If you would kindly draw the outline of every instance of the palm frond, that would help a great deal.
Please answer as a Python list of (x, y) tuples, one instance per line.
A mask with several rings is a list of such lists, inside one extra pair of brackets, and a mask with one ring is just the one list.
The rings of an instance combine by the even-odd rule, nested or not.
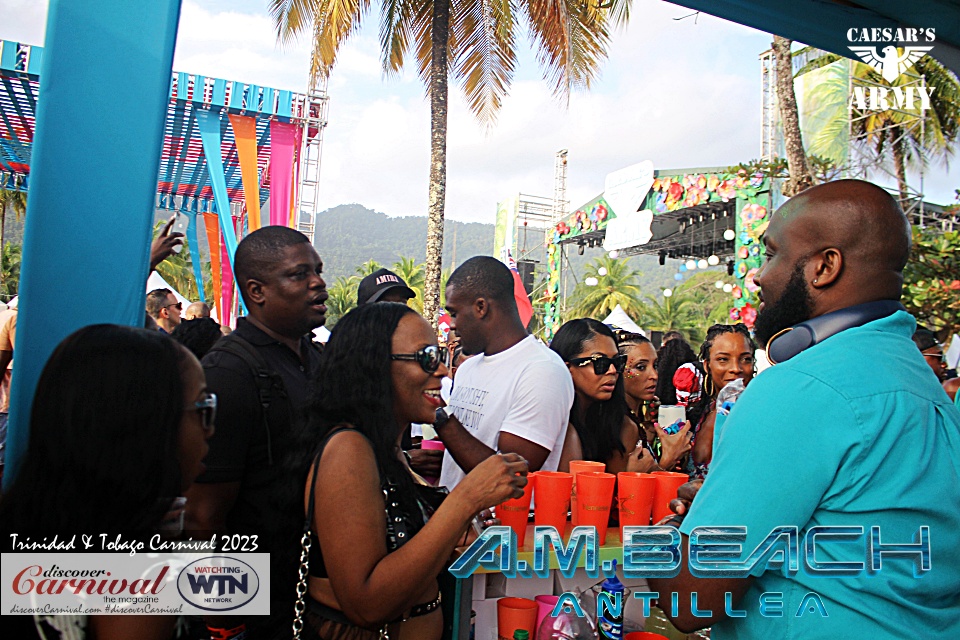
[(451, 68), (454, 76), (459, 78), (471, 110), (480, 121), (489, 128), (494, 124), (503, 99), (507, 94), (517, 63), (514, 18), (509, 0), (480, 0), (472, 2), (461, 2), (454, 5), (455, 11), (451, 17), (452, 63)]
[(424, 4), (428, 4), (422, 0), (383, 0), (380, 33), (382, 69), (387, 76), (397, 75), (401, 70), (411, 41), (414, 17)]
[(276, 24), (278, 39), (282, 42), (288, 42), (300, 34), (314, 20), (314, 11), (316, 4), (316, 0), (269, 0), (268, 9)]

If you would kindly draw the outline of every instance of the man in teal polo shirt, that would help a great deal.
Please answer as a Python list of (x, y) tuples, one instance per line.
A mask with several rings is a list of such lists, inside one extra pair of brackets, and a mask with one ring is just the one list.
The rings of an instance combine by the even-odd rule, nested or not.
[[(910, 245), (909, 225), (896, 201), (874, 184), (847, 179), (815, 187), (790, 200), (776, 212), (765, 235), (767, 262), (756, 277), (762, 299), (756, 329), (758, 339), (776, 354), (778, 344), (794, 343), (786, 359), (754, 379), (716, 432), (712, 469), (680, 527), (685, 551), (692, 530), (706, 526), (744, 526), (743, 559), (777, 527), (793, 526), (799, 529), (799, 572), (767, 569), (764, 561), (746, 577), (693, 577), (685, 553), (680, 574), (674, 579), (650, 579), (651, 588), (660, 593), (660, 606), (671, 615), (668, 592), (679, 592), (678, 616), (671, 616), (681, 630), (713, 626), (712, 638), (905, 638), (960, 638), (960, 414), (937, 383), (910, 338), (917, 327), (913, 317), (897, 306)], [(862, 536), (818, 537), (812, 563), (854, 562), (845, 575), (819, 576), (807, 566), (805, 535), (814, 526), (863, 527)], [(907, 554), (882, 553), (880, 571), (867, 574), (872, 527), (880, 527), (880, 544), (914, 543)], [(929, 569), (923, 565), (917, 542), (921, 527), (929, 527)], [(803, 342), (804, 329), (780, 333), (805, 321), (818, 324), (817, 337)], [(696, 591), (698, 609), (713, 615), (693, 616), (688, 593)]]

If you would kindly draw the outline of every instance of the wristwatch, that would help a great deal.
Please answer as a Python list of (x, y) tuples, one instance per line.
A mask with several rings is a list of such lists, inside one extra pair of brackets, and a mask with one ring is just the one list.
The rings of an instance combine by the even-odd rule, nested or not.
[(445, 425), (449, 420), (452, 416), (448, 413), (444, 407), (436, 408), (435, 419), (433, 425), (434, 429), (438, 429)]

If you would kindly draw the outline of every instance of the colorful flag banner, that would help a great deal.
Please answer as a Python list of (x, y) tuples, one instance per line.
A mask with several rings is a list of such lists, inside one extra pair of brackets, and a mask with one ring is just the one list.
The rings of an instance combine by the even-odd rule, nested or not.
[(513, 274), (514, 282), (514, 293), (520, 317), (524, 327), (528, 326), (533, 316), (533, 309), (532, 304), (524, 286), (518, 270), (516, 262), (512, 256), (511, 252), (507, 249), (506, 258), (506, 264)]
[(197, 213), (181, 209), (181, 213), (188, 216), (189, 221), (186, 233), (186, 237), (190, 253), (194, 276), (197, 287), (199, 301), (205, 302), (205, 298), (201, 266), (201, 255), (197, 231)]
[(211, 266), (213, 281), (213, 297), (218, 320), (223, 323), (221, 277), (221, 263), (220, 232), (217, 214), (207, 213), (202, 213), (203, 216), (210, 254)]
[(236, 144), (241, 171), (241, 175), (248, 218), (248, 228), (249, 232), (255, 231), (261, 227), (259, 186), (256, 120), (252, 117), (229, 114), (229, 118), (235, 134)]
[(297, 126), (292, 124), (271, 121), (270, 126), (270, 220), (271, 225), (287, 226), (290, 217), (293, 180), (293, 165)]
[(208, 172), (214, 196), (214, 200), (226, 249), (227, 262), (232, 266), (233, 257), (236, 251), (237, 241), (230, 208), (230, 202), (227, 194), (221, 147), (220, 113), (208, 110), (201, 109), (196, 111), (198, 125), (201, 135)]

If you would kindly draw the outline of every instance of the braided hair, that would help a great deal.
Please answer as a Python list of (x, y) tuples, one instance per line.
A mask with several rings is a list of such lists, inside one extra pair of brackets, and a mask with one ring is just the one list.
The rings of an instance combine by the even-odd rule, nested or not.
[[(698, 356), (704, 371), (704, 393), (702, 393), (698, 402), (688, 409), (688, 418), (692, 424), (696, 425), (709, 408), (711, 403), (714, 399), (711, 394), (706, 393), (706, 388), (711, 374), (706, 364), (710, 357), (711, 350), (716, 339), (721, 335), (733, 333), (743, 336), (753, 355), (755, 353), (756, 345), (747, 327), (742, 322), (733, 325), (719, 324), (712, 325), (708, 330), (705, 339), (700, 348)], [(713, 395), (720, 391), (716, 388)]]

